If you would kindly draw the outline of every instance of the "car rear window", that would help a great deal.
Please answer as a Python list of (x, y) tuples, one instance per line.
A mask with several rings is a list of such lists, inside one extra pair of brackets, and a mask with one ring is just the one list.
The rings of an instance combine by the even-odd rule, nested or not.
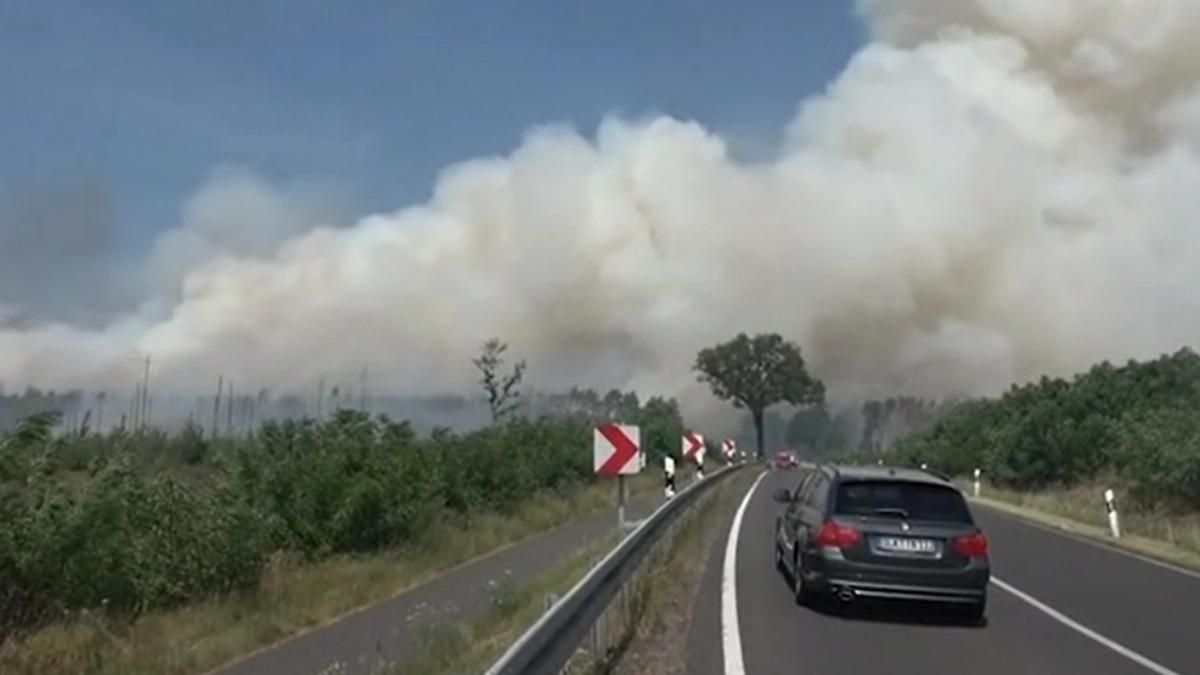
[(874, 515), (892, 513), (902, 508), (908, 520), (921, 520), (972, 524), (972, 519), (964, 499), (957, 490), (947, 487), (916, 482), (871, 480), (873, 481), (849, 481), (841, 483), (838, 488), (835, 505), (835, 512), (842, 515)]

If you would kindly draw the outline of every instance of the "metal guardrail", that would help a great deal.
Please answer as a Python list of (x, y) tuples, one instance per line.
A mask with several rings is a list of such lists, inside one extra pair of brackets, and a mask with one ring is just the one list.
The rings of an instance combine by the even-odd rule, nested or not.
[(684, 511), (710, 488), (748, 464), (742, 463), (727, 466), (684, 488), (645, 519), (531, 627), (486, 671), (486, 675), (556, 675), (564, 669), (613, 600), (634, 575), (641, 563)]

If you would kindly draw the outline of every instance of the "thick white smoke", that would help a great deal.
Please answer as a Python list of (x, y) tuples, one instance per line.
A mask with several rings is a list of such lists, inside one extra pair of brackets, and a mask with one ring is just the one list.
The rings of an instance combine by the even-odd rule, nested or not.
[(778, 331), (802, 344), (815, 372), (843, 395), (899, 392), (928, 395), (989, 392), (1026, 377), (1077, 370), (1101, 359), (1152, 355), (1200, 337), (1200, 42), (1200, 4), (1186, 0), (865, 0), (858, 5), (875, 36), (824, 95), (803, 102), (776, 161), (748, 166), (731, 160), (722, 139), (694, 123), (667, 118), (637, 123), (609, 120), (592, 139), (558, 126), (534, 129), (511, 156), (471, 161), (446, 170), (430, 203), (364, 218), (349, 227), (324, 226), (301, 209), (265, 200), (257, 211), (201, 199), (210, 227), (167, 235), (156, 257), (158, 287), (144, 310), (95, 332), (59, 325), (0, 332), (0, 380), (62, 386), (94, 384), (133, 370), (131, 353), (152, 353), (158, 382), (207, 390), (218, 371), (236, 375), (246, 388), (307, 386), (321, 373), (354, 373), (369, 365), (374, 387), (396, 391), (466, 389), (476, 378), (468, 361), (483, 338), (499, 335), (528, 360), (538, 386), (630, 386), (700, 401), (689, 366), (697, 350), (740, 331)]

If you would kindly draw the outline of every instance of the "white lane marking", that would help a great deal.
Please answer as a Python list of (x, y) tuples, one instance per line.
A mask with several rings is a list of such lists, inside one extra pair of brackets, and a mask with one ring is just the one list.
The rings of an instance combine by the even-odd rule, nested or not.
[(742, 644), (740, 637), (736, 591), (737, 548), (742, 520), (747, 507), (759, 484), (768, 474), (764, 471), (754, 482), (743, 499), (733, 519), (726, 547), (723, 568), (721, 597), (722, 641), (725, 675), (745, 675)]
[(990, 579), (993, 584), (1042, 612), (1071, 629), (1150, 670), (1160, 675), (1180, 675), (1180, 674), (1101, 634), (1083, 625), (1024, 592), (994, 576)]

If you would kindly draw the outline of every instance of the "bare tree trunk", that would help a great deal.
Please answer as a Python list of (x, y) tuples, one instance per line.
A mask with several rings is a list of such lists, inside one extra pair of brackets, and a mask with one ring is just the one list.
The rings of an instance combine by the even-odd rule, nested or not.
[(316, 413), (317, 421), (319, 422), (323, 420), (323, 404), (325, 384), (325, 380), (323, 376), (319, 379), (318, 388), (318, 392), (316, 404)]
[(212, 438), (216, 439), (219, 434), (220, 410), (221, 397), (224, 387), (223, 375), (219, 375), (217, 393), (214, 400), (212, 432)]
[(751, 410), (752, 417), (755, 429), (756, 437), (756, 449), (759, 459), (764, 458), (764, 410), (761, 408), (756, 408)]
[(234, 428), (234, 390), (232, 380), (228, 384), (227, 409), (226, 415), (227, 419), (226, 429), (228, 434), (232, 437), (236, 437), (236, 431)]

